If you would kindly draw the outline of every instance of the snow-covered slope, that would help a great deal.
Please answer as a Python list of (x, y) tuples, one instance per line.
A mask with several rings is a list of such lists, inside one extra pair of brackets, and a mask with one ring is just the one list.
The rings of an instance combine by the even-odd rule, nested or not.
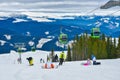
[[(88, 66), (84, 66), (80, 64), (87, 61), (82, 61), (66, 62), (61, 66), (56, 69), (42, 69), (41, 66), (44, 63), (39, 63), (39, 59), (41, 58), (46, 59), (47, 54), (49, 54), (49, 52), (41, 51), (31, 52), (27, 52), (22, 54), (22, 64), (18, 64), (16, 61), (17, 57), (18, 59), (18, 54), (15, 52), (13, 51), (9, 54), (4, 54), (0, 55), (0, 76), (1, 74), (0, 80), (120, 80), (119, 73), (120, 75), (120, 59), (101, 60), (97, 60), (99, 61), (103, 64), (95, 66), (92, 65)], [(34, 58), (34, 66), (28, 66), (28, 61), (27, 63), (26, 57), (28, 57), (31, 56)], [(61, 52), (55, 52), (57, 54)], [(59, 63), (54, 63), (57, 64)]]

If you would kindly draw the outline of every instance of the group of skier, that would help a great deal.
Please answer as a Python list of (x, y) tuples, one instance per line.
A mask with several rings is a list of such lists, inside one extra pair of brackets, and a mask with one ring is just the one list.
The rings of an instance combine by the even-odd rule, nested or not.
[[(57, 54), (55, 56), (53, 56), (53, 60), (50, 60), (50, 58), (47, 56), (47, 62), (41, 67), (45, 69), (54, 69), (54, 68), (58, 68), (58, 66), (62, 65), (65, 60), (65, 54), (63, 50), (62, 53), (60, 53), (59, 57), (58, 56)], [(58, 65), (55, 65), (53, 62), (58, 62), (59, 61), (59, 64)], [(60, 58), (58, 59), (58, 58)]]
[[(58, 56), (57, 54), (54, 56), (53, 62), (52, 61), (50, 61), (50, 59), (47, 60), (46, 62), (44, 62), (44, 65), (41, 66), (42, 68), (45, 68), (45, 69), (58, 68), (58, 66), (63, 65), (63, 63), (65, 61), (66, 55), (65, 55), (64, 51), (62, 51), (59, 55), (59, 57)], [(91, 59), (90, 58), (88, 58), (86, 63), (83, 63), (84, 66), (87, 66), (93, 64), (93, 65), (100, 65), (101, 63), (96, 61), (96, 57), (94, 55), (91, 55)], [(34, 64), (33, 64), (33, 58), (32, 57), (26, 58), (28, 60), (30, 66), (33, 66)], [(59, 64), (57, 65), (54, 64), (53, 62), (59, 62)], [(40, 60), (42, 60), (41, 58)], [(48, 58), (48, 57), (47, 58)], [(58, 58), (59, 58), (59, 59)], [(92, 62), (91, 61), (92, 61)]]
[[(48, 69), (52, 68), (56, 68), (60, 65), (62, 65), (65, 60), (65, 55), (64, 51), (62, 51), (59, 56), (57, 54), (53, 56), (53, 60), (49, 60), (51, 59), (47, 56), (47, 61), (45, 63), (44, 61), (41, 57), (40, 59), (40, 63), (44, 63), (42, 66), (42, 68), (48, 68)], [(33, 66), (34, 65), (33, 58), (34, 57), (29, 57), (25, 59), (28, 60), (30, 66)], [(59, 64), (57, 65), (53, 64), (53, 62), (59, 62)]]
[[(93, 55), (91, 55), (91, 59), (90, 61), (90, 58), (88, 58), (86, 63), (83, 63), (84, 66), (87, 66), (92, 64), (95, 65), (100, 65), (101, 63), (96, 61), (96, 57)], [(92, 60), (92, 63), (91, 61)]]

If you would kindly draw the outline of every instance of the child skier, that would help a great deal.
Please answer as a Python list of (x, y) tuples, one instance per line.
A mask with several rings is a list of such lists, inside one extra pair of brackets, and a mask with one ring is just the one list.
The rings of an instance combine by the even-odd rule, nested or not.
[(86, 63), (82, 64), (86, 66), (88, 65), (91, 65), (91, 62), (89, 58), (88, 58)]
[(34, 58), (30, 57), (25, 59), (29, 60), (28, 61), (30, 66), (31, 66), (35, 65), (33, 63), (33, 59)]

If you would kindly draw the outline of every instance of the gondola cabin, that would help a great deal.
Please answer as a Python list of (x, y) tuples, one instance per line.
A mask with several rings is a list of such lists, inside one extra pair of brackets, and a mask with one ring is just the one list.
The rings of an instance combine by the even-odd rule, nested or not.
[(59, 42), (62, 44), (66, 44), (68, 39), (68, 38), (67, 34), (61, 33), (59, 37)]
[(100, 29), (98, 28), (92, 28), (91, 33), (91, 37), (94, 38), (100, 38)]

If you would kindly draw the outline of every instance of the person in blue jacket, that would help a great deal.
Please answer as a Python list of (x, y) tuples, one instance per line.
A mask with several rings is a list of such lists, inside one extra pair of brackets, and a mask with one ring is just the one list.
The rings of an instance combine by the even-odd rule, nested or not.
[(93, 62), (93, 65), (100, 65), (101, 63), (96, 61), (96, 58), (92, 53), (91, 58)]

